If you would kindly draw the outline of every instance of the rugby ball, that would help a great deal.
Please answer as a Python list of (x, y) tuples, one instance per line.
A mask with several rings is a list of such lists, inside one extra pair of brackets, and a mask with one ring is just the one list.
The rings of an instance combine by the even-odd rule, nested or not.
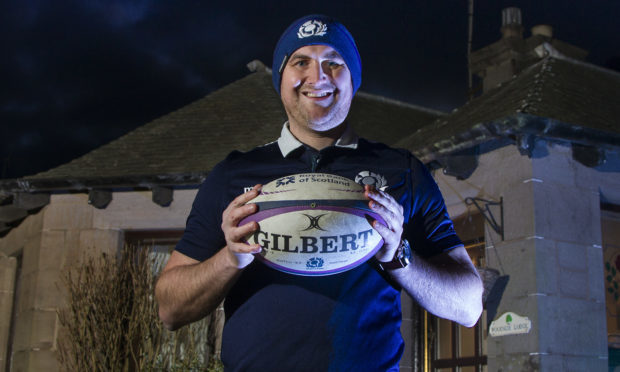
[(375, 219), (384, 224), (383, 219), (369, 208), (368, 201), (364, 196), (364, 187), (347, 178), (332, 174), (318, 173), (307, 173), (282, 177), (264, 185), (258, 196), (249, 202), (257, 204), (258, 208), (257, 212), (240, 221), (239, 226), (254, 220), (259, 223), (259, 230), (247, 236), (245, 240), (248, 244), (260, 244), (263, 249), (256, 257), (272, 268), (292, 274), (308, 276), (316, 276), (336, 274), (353, 268), (373, 257), (383, 244), (383, 239), (371, 226), (370, 222)]

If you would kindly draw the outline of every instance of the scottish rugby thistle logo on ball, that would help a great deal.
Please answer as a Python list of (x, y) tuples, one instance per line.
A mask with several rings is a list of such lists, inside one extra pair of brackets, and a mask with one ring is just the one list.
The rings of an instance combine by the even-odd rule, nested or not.
[(383, 244), (381, 236), (371, 227), (369, 220), (376, 219), (383, 223), (382, 218), (368, 208), (368, 201), (364, 196), (364, 188), (352, 180), (336, 175), (320, 173), (309, 173), (282, 177), (264, 185), (259, 195), (249, 203), (258, 204), (258, 212), (240, 221), (240, 225), (253, 221), (258, 222), (260, 227), (258, 231), (246, 237), (246, 242), (250, 244), (259, 243), (264, 249), (257, 257), (270, 267), (293, 274), (314, 276), (335, 274), (354, 268), (371, 258)]

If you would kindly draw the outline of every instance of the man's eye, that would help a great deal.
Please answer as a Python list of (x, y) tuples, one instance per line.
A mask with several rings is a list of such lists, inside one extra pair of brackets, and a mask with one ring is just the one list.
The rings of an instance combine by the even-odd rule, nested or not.
[(341, 66), (343, 64), (333, 61), (328, 61), (328, 66), (331, 68), (336, 68)]
[(309, 63), (305, 60), (297, 60), (294, 64), (295, 66), (299, 66), (301, 67), (309, 65), (307, 64)]

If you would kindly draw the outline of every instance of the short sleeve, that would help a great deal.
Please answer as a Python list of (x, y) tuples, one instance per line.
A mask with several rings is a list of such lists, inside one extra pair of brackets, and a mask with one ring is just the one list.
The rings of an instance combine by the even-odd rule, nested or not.
[(409, 221), (408, 238), (413, 249), (423, 257), (430, 257), (452, 249), (463, 244), (455, 232), (451, 219), (448, 214), (442, 194), (432, 176), (425, 166), (417, 159), (412, 157), (411, 169), (413, 191), (412, 200), (412, 215)]
[(184, 234), (175, 249), (183, 254), (199, 261), (203, 261), (209, 258), (219, 251), (225, 244), (225, 239), (221, 229), (222, 217), (222, 213), (225, 208), (225, 202), (227, 186), (227, 177), (223, 163), (219, 163), (209, 174), (205, 180), (201, 185), (193, 203), (191, 211), (187, 219)]

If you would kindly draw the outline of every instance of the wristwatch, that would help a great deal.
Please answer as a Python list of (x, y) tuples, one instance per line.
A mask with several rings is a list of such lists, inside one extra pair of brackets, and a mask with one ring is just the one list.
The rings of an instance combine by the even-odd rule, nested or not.
[(385, 271), (387, 270), (391, 270), (408, 267), (411, 257), (411, 250), (409, 242), (405, 239), (402, 239), (400, 244), (396, 251), (394, 256), (392, 260), (388, 262), (381, 262), (377, 261), (380, 268)]

